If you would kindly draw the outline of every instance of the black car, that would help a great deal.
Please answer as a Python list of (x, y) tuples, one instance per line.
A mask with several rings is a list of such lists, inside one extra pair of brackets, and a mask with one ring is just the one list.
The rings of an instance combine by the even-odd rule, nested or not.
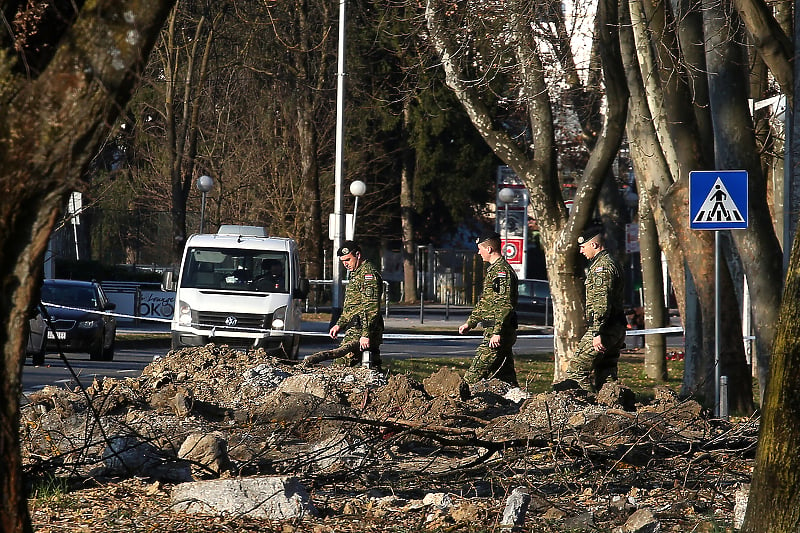
[(116, 327), (116, 318), (110, 314), (103, 313), (115, 309), (116, 305), (108, 300), (99, 284), (95, 282), (68, 280), (46, 279), (41, 287), (41, 300), (50, 318), (49, 322), (45, 316), (47, 328), (47, 348), (69, 352), (88, 352), (91, 360), (112, 361), (114, 354)]
[(516, 308), (518, 317), (520, 323), (544, 325), (551, 325), (553, 320), (553, 313), (552, 300), (548, 281), (535, 279), (520, 279), (518, 282), (518, 303)]

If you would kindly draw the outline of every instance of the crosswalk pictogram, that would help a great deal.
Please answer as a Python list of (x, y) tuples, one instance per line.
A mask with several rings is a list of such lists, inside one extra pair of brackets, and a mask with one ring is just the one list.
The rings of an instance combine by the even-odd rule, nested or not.
[(717, 230), (746, 229), (748, 225), (748, 176), (747, 171), (739, 170), (716, 170), (714, 171), (694, 171), (690, 172), (689, 189), (689, 206), (690, 228), (697, 230)]
[(744, 219), (740, 211), (732, 199), (725, 185), (719, 177), (714, 184), (693, 220), (694, 223), (733, 222), (742, 222)]

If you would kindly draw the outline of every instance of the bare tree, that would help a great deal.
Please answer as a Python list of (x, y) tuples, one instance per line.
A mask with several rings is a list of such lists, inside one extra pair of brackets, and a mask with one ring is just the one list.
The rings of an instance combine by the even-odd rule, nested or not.
[[(567, 212), (561, 192), (557, 168), (553, 113), (542, 52), (544, 44), (534, 38), (537, 16), (548, 22), (550, 16), (560, 16), (559, 8), (543, 14), (527, 3), (512, 2), (501, 5), (468, 2), (455, 6), (430, 0), (426, 4), (426, 14), (431, 37), (440, 55), (448, 83), (464, 106), (475, 126), (490, 146), (525, 182), (530, 192), (532, 210), (540, 226), (554, 306), (556, 341), (555, 379), (560, 378), (568, 363), (568, 358), (585, 328), (582, 298), (582, 284), (578, 274), (576, 237), (593, 216), (601, 184), (606, 177), (621, 140), (627, 107), (627, 94), (618, 48), (616, 2), (600, 2), (598, 9), (598, 52), (602, 54), (608, 112), (601, 122), (603, 130), (593, 135), (593, 147), (575, 196), (571, 215)], [(512, 118), (523, 125), (514, 129), (502, 127)]]
[(0, 451), (0, 482), (4, 501), (0, 511), (0, 529), (7, 532), (31, 531), (22, 477), (18, 435), (22, 369), (27, 338), (27, 323), (30, 306), (39, 287), (43, 257), (53, 225), (70, 191), (84, 189), (83, 173), (96, 148), (127, 101), (173, 2), (156, 0), (134, 1), (95, 2), (77, 11), (75, 2), (39, 2), (4, 4), (0, 40), (3, 49), (0, 58), (0, 147), (0, 166), (5, 190), (0, 207), (0, 240), (3, 250), (2, 295), (0, 315), (4, 317), (0, 340), (5, 355), (0, 390), (2, 395)]

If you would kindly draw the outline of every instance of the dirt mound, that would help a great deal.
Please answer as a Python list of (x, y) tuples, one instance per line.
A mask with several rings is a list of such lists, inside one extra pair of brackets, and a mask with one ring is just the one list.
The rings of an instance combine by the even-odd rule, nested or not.
[[(616, 384), (594, 396), (575, 390), (534, 395), (494, 379), (468, 386), (456, 372), (445, 368), (420, 383), (405, 375), (385, 376), (367, 369), (330, 366), (305, 366), (274, 358), (262, 350), (243, 352), (223, 346), (210, 345), (173, 351), (148, 366), (139, 378), (101, 380), (82, 391), (50, 387), (31, 395), (22, 412), (21, 434), (25, 463), (32, 478), (43, 475), (100, 484), (108, 490), (138, 485), (127, 478), (150, 480), (138, 486), (152, 502), (160, 502), (163, 490), (175, 483), (217, 477), (294, 475), (308, 487), (321, 516), (336, 531), (348, 531), (350, 519), (379, 523), (400, 515), (419, 518), (420, 524), (495, 524), (504, 512), (502, 502), (516, 486), (529, 501), (529, 524), (544, 523), (552, 530), (580, 527), (569, 521), (589, 513), (593, 525), (621, 526), (632, 512), (643, 507), (660, 509), (658, 519), (677, 528), (698, 524), (704, 513), (729, 512), (738, 483), (748, 482), (757, 424), (749, 420), (737, 425), (707, 418), (697, 402), (681, 400), (667, 389), (656, 391), (655, 401), (648, 405), (632, 405), (632, 392)], [(138, 517), (142, 524), (176, 519), (166, 503)], [(226, 527), (248, 528), (248, 517), (229, 518)], [(48, 508), (51, 516), (61, 513), (57, 506)], [(104, 531), (102, 520), (90, 529)], [(167, 523), (157, 527), (171, 532)], [(685, 504), (696, 510), (687, 514)]]

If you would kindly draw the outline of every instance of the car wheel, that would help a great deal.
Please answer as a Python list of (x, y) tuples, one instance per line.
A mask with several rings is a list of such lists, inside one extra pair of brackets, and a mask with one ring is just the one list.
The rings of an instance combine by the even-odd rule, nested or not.
[(46, 351), (43, 345), (41, 351), (31, 354), (32, 360), (32, 364), (35, 366), (40, 366), (44, 364)]
[(101, 334), (99, 341), (95, 346), (90, 347), (89, 351), (90, 361), (102, 361), (104, 356), (104, 342), (105, 336)]
[(103, 348), (102, 353), (102, 361), (112, 361), (114, 357), (115, 349), (115, 340), (111, 340), (110, 346)]

